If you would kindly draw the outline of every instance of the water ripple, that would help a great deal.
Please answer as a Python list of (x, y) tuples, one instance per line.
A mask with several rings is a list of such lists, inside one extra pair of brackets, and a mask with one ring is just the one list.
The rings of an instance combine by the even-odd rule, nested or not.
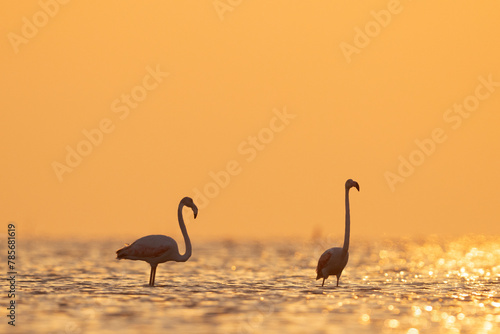
[[(26, 332), (83, 333), (116, 332), (130, 333), (141, 331), (152, 333), (165, 331), (207, 333), (304, 333), (356, 333), (383, 332), (412, 334), (421, 333), (499, 333), (500, 321), (500, 238), (481, 236), (458, 238), (396, 239), (377, 241), (353, 242), (349, 262), (337, 288), (335, 277), (328, 279), (324, 287), (315, 278), (315, 266), (322, 251), (327, 248), (326, 241), (266, 243), (253, 242), (243, 243), (232, 241), (195, 244), (193, 256), (188, 262), (161, 264), (158, 268), (155, 288), (148, 287), (149, 265), (143, 262), (114, 260), (114, 252), (122, 242), (32, 241), (22, 248), (22, 260), (18, 283), (19, 299), (23, 305), (20, 309), (19, 326)], [(94, 250), (82, 259), (81, 248)]]

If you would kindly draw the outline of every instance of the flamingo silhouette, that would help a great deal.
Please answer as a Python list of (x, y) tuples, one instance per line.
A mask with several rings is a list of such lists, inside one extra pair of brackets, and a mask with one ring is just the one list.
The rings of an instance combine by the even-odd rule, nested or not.
[(339, 284), (339, 280), (343, 270), (348, 262), (348, 255), (350, 232), (350, 219), (349, 198), (348, 194), (350, 188), (355, 187), (359, 192), (359, 184), (351, 179), (348, 179), (345, 184), (345, 205), (346, 209), (345, 228), (345, 234), (344, 243), (342, 248), (338, 247), (330, 248), (323, 253), (319, 259), (316, 271), (317, 275), (316, 280), (323, 278), (322, 286), (324, 286), (325, 280), (331, 275), (335, 275), (337, 278), (337, 287)]
[(124, 247), (116, 251), (118, 259), (141, 260), (149, 263), (151, 267), (149, 286), (154, 286), (157, 264), (169, 261), (184, 262), (188, 260), (192, 253), (192, 247), (182, 215), (182, 208), (185, 206), (190, 207), (194, 213), (194, 218), (197, 218), (198, 209), (190, 197), (185, 197), (179, 202), (178, 213), (178, 217), (179, 225), (185, 241), (186, 247), (185, 254), (181, 255), (178, 250), (178, 246), (175, 240), (170, 237), (162, 235), (151, 235), (143, 237)]

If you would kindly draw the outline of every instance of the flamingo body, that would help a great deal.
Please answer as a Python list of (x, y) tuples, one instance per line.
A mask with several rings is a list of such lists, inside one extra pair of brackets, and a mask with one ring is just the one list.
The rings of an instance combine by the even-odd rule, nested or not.
[(148, 235), (137, 240), (130, 245), (124, 247), (117, 251), (117, 259), (141, 260), (150, 263), (155, 263), (157, 264), (169, 261), (173, 261), (178, 253), (178, 246), (175, 240), (170, 237), (162, 235)]
[(316, 271), (317, 275), (316, 279), (323, 278), (323, 284), (326, 279), (331, 275), (337, 277), (337, 287), (343, 270), (347, 264), (349, 255), (348, 251), (344, 257), (342, 254), (342, 248), (338, 247), (327, 249), (320, 257)]
[(143, 237), (128, 245), (116, 251), (118, 259), (141, 260), (149, 263), (151, 267), (149, 285), (154, 286), (157, 265), (168, 261), (185, 262), (190, 258), (192, 251), (192, 247), (182, 215), (182, 207), (187, 206), (193, 210), (194, 218), (197, 216), (198, 210), (192, 199), (187, 196), (180, 201), (178, 209), (178, 217), (179, 225), (185, 241), (186, 247), (185, 253), (181, 255), (178, 250), (178, 246), (175, 240), (170, 237), (162, 235), (151, 235)]

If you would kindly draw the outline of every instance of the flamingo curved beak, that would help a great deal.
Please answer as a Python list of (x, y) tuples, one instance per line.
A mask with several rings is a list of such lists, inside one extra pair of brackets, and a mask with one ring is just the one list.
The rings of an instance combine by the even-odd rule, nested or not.
[(192, 206), (190, 206), (193, 211), (194, 216), (195, 220), (198, 214), (198, 208), (194, 204), (194, 202)]
[(359, 185), (357, 182), (355, 185), (355, 188), (359, 191), (360, 190)]

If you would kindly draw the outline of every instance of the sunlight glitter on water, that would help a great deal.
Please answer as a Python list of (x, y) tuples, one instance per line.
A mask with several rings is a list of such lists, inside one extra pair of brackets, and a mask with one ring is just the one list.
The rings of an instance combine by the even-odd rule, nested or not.
[(476, 236), (451, 239), (432, 237), (424, 239), (395, 239), (379, 241), (352, 241), (349, 262), (340, 280), (340, 287), (335, 287), (335, 279), (328, 279), (324, 288), (315, 278), (316, 261), (325, 249), (342, 242), (336, 239), (304, 242), (292, 241), (276, 243), (227, 241), (194, 243), (193, 256), (187, 263), (163, 263), (158, 267), (156, 287), (148, 288), (149, 265), (138, 261), (115, 261), (113, 252), (122, 245), (121, 241), (104, 242), (60, 241), (20, 241), (19, 310), (18, 327), (25, 333), (91, 333), (144, 331), (149, 333), (169, 331), (188, 333), (372, 333), (500, 333), (500, 238)]

